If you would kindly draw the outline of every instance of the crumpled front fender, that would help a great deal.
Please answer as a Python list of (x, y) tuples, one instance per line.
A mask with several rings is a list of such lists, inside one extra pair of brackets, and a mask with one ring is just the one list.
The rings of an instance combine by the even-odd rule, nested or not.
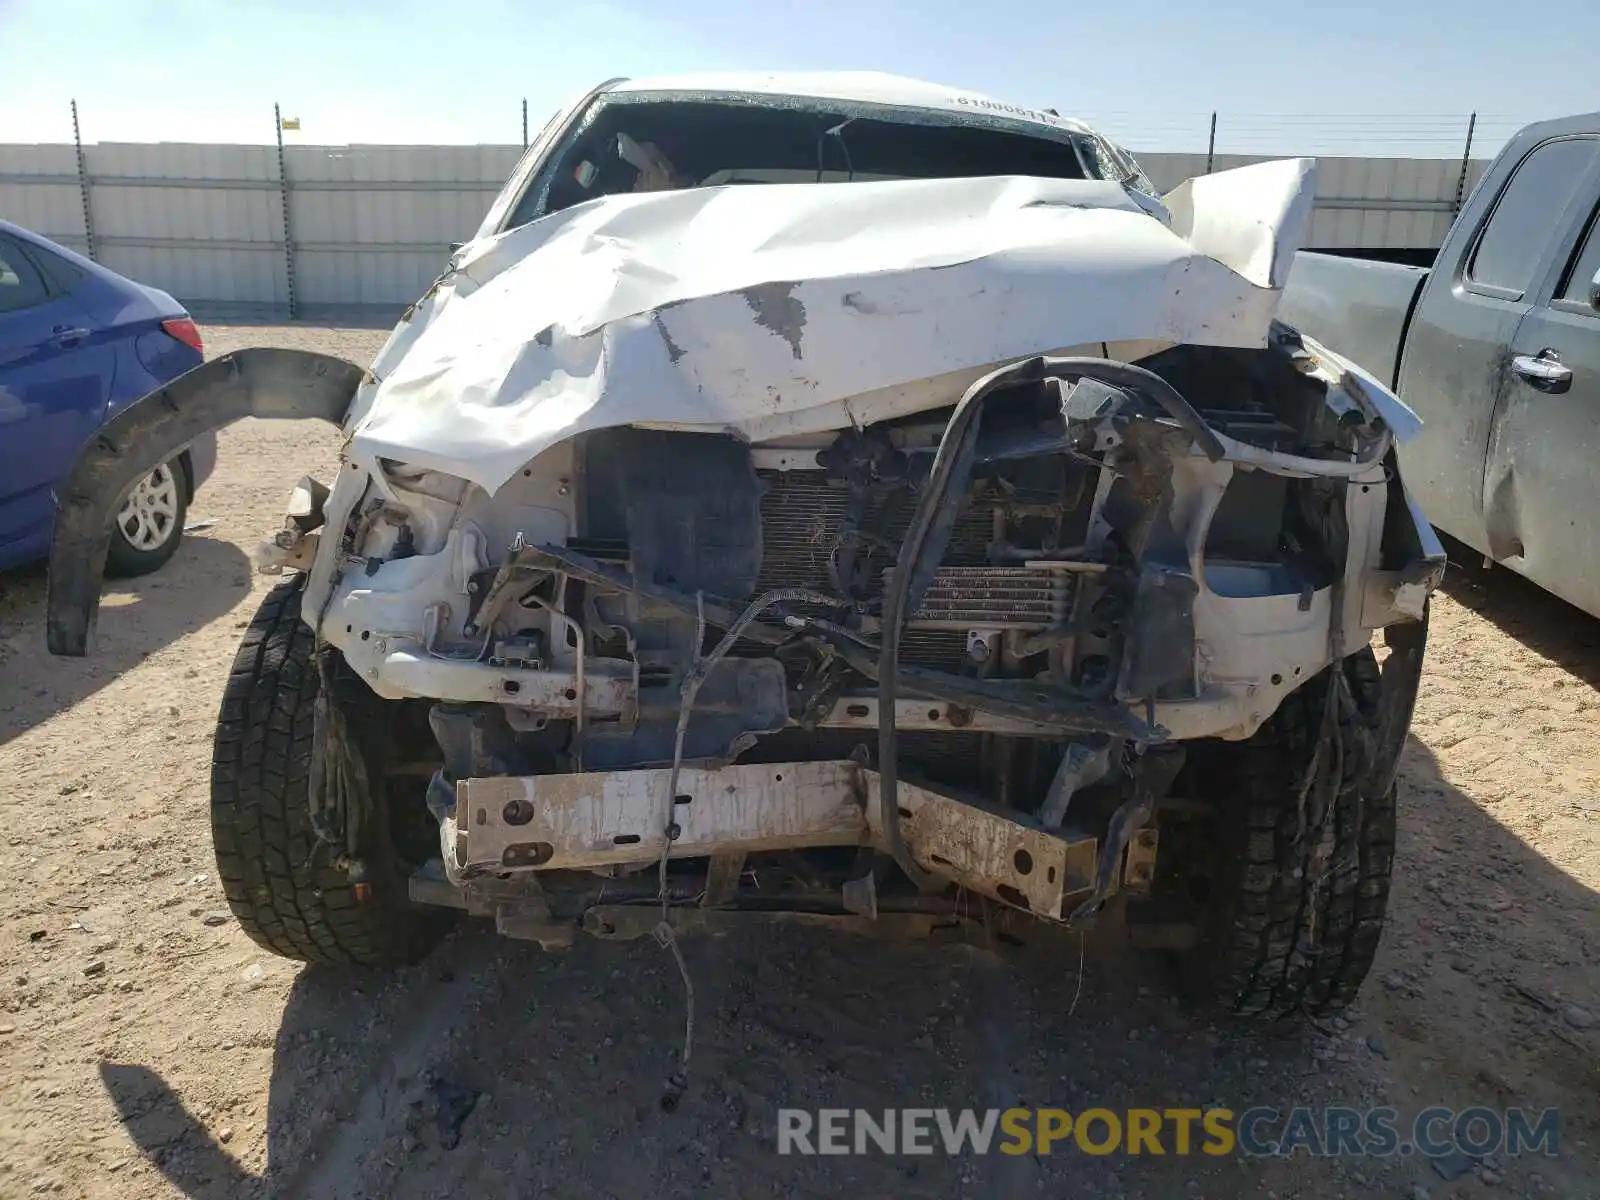
[(297, 350), (252, 347), (204, 363), (122, 410), (102, 427), (80, 453), (67, 479), (57, 488), (57, 509), (49, 563), (46, 643), (51, 654), (81, 657), (89, 651), (96, 618), (113, 513), (131, 484), (197, 437), (246, 416), (265, 418), (319, 418), (341, 425), (364, 374), (363, 368), (338, 357)]

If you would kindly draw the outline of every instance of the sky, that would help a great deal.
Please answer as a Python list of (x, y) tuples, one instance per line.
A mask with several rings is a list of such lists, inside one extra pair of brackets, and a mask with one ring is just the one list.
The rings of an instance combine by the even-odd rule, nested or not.
[(1592, 57), (1600, 39), (1600, 0), (1083, 0), (776, 0), (559, 0), (555, 3), (459, 0), (0, 0), (0, 142), (71, 142), (70, 100), (77, 99), (84, 141), (272, 142), (274, 101), (302, 127), (285, 138), (305, 144), (521, 142), (523, 99), (534, 131), (562, 104), (604, 78), (706, 70), (872, 69), (919, 77), (1086, 119), (1135, 151), (1205, 152), (1211, 112), (1218, 112), (1217, 152), (1460, 157), (1469, 112), (1479, 112), (1474, 157), (1490, 155), (1516, 127), (1530, 120), (1600, 109), (1600, 77)]

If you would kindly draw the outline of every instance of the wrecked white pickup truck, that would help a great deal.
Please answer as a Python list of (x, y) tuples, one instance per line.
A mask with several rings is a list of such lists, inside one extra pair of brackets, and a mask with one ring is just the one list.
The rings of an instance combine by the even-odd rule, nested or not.
[(346, 431), (342, 468), (330, 488), (305, 480), (260, 565), (289, 575), (264, 600), (235, 661), (216, 732), (212, 814), (220, 873), (242, 927), (266, 948), (300, 959), (380, 964), (424, 954), (460, 908), (543, 944), (781, 918), (926, 933), (947, 925), (1079, 925), (1115, 901), (1140, 940), (1181, 953), (1191, 985), (1243, 1013), (1331, 1012), (1350, 1001), (1370, 965), (1383, 923), (1395, 828), (1395, 770), (1421, 671), (1427, 603), (1444, 555), (1401, 483), (1394, 449), (1419, 423), (1382, 385), (1273, 318), (1313, 193), (1313, 164), (1288, 160), (1196, 179), (1159, 198), (1128, 154), (1087, 128), (1051, 114), (887, 76), (702, 77), (604, 85), (550, 122), (472, 239), (402, 321), (370, 369), (304, 352), (252, 349), (215, 359), (112, 419), (62, 490), (50, 581), (50, 648), (84, 654), (91, 634), (109, 514), (129, 482), (197, 433), (244, 415), (327, 418)]

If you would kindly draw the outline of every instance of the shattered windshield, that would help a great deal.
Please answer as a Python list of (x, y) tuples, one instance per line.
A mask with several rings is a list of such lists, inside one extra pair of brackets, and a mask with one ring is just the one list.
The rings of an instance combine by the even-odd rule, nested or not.
[(698, 187), (770, 183), (843, 182), (1020, 175), (1067, 179), (1107, 179), (1132, 183), (1137, 170), (1097, 137), (1065, 129), (1030, 132), (1018, 122), (811, 100), (659, 99), (599, 99), (520, 199), (506, 228), (605, 195)]
[(1088, 154), (1092, 156), (1098, 167), (1101, 177), (1117, 180), (1134, 189), (1154, 196), (1158, 195), (1153, 184), (1130, 152), (1108, 140), (1097, 136), (1090, 136), (1083, 139)]

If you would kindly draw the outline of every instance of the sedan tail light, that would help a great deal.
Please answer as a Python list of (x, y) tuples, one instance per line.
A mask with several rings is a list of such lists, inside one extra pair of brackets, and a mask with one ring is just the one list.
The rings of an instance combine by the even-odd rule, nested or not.
[(163, 320), (162, 329), (173, 338), (199, 352), (203, 352), (204, 348), (201, 335), (194, 321), (187, 316)]

